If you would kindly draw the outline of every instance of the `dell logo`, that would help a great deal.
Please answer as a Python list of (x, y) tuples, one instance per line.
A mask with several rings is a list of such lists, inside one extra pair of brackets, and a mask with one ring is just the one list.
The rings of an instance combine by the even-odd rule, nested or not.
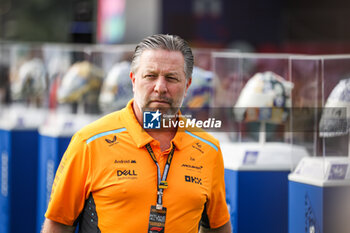
[(117, 176), (137, 176), (136, 172), (134, 171), (136, 170), (117, 170)]

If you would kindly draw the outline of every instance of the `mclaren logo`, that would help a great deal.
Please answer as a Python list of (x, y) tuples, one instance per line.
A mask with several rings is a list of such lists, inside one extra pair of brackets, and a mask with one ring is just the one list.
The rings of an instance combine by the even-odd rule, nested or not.
[(186, 164), (182, 164), (181, 167), (184, 167), (188, 169), (199, 170), (200, 170), (204, 167), (202, 166), (198, 166)]
[(188, 182), (197, 184), (202, 185), (201, 178), (196, 177), (192, 176), (185, 176), (185, 181)]

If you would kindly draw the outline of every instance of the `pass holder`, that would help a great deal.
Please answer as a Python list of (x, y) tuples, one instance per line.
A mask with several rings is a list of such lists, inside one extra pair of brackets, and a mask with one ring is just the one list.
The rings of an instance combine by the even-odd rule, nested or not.
[(159, 185), (159, 189), (167, 189), (168, 188), (168, 184), (167, 181), (161, 181)]
[(161, 207), (161, 209), (157, 209), (157, 207), (153, 205), (152, 205), (150, 210), (149, 225), (148, 229), (148, 233), (164, 233), (165, 227), (166, 213), (167, 211), (166, 207)]
[(157, 201), (156, 208), (158, 210), (162, 210), (163, 207), (162, 202), (163, 201), (160, 201), (159, 200), (161, 200), (162, 200), (163, 196), (163, 191), (161, 188), (157, 193), (158, 199), (158, 201), (159, 201), (159, 202), (158, 203)]

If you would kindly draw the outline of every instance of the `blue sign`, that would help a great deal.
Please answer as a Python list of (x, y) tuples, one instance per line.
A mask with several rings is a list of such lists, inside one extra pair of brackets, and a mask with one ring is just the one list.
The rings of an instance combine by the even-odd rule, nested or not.
[(331, 180), (341, 180), (345, 179), (346, 173), (347, 173), (348, 165), (346, 164), (332, 164), (331, 167), (328, 179)]
[(257, 160), (259, 152), (257, 151), (246, 151), (245, 154), (243, 162), (243, 164), (255, 164)]

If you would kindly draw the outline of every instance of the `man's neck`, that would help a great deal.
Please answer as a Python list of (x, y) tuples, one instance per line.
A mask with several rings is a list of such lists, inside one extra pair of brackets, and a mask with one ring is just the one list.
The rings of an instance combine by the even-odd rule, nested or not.
[(151, 137), (158, 141), (159, 141), (161, 150), (162, 152), (170, 148), (171, 146), (171, 141), (175, 136), (176, 132), (176, 128), (175, 130), (170, 130), (157, 132), (153, 131), (146, 131)]

